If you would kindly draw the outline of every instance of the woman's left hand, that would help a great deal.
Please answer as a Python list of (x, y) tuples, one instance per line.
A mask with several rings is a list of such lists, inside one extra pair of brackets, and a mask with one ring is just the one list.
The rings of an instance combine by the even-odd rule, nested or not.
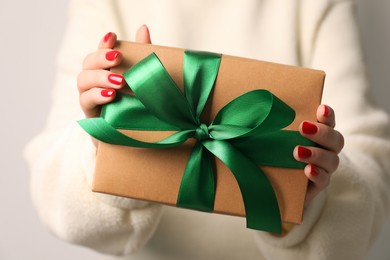
[(344, 146), (344, 139), (341, 133), (334, 129), (335, 125), (335, 113), (331, 107), (324, 105), (320, 105), (317, 110), (317, 122), (306, 121), (302, 122), (299, 128), (301, 135), (320, 145), (322, 147), (315, 147), (297, 146), (294, 150), (294, 156), (296, 160), (307, 163), (307, 165), (304, 169), (304, 173), (309, 180), (308, 190), (306, 197), (306, 205), (319, 193), (327, 187), (333, 172), (335, 172), (339, 164), (339, 159), (338, 155)]

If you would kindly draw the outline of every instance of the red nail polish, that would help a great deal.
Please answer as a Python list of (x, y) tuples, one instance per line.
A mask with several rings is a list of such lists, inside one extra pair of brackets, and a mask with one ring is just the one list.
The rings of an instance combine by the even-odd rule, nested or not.
[(329, 117), (330, 115), (330, 108), (326, 105), (324, 105), (324, 109), (323, 114), (324, 117)]
[(319, 172), (317, 168), (312, 165), (310, 165), (310, 175), (315, 177), (319, 175)]
[(123, 83), (124, 79), (122, 75), (112, 74), (111, 73), (108, 77), (109, 82), (116, 85), (121, 85)]
[(112, 32), (108, 32), (104, 37), (103, 39), (105, 43), (106, 42), (110, 39), (110, 38), (112, 34)]
[(302, 132), (305, 134), (312, 135), (317, 133), (318, 129), (318, 127), (314, 124), (307, 122), (303, 122), (302, 127)]
[(115, 94), (115, 90), (109, 89), (105, 89), (101, 91), (101, 95), (104, 97), (111, 97)]
[(113, 61), (118, 57), (119, 53), (119, 51), (113, 50), (114, 51), (110, 51), (106, 53), (106, 56), (105, 56), (108, 61)]
[(312, 156), (312, 153), (310, 149), (300, 146), (298, 148), (298, 157), (304, 159), (308, 158)]

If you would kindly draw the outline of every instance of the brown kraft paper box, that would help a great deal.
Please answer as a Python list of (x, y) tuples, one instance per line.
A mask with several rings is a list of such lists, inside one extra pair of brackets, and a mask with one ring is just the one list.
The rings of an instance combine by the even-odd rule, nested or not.
[[(190, 140), (182, 145), (174, 148), (160, 149), (148, 149), (120, 146), (99, 142), (97, 152), (97, 158), (92, 190), (98, 192), (160, 203), (175, 206), (183, 173), (195, 140)], [(204, 112), (208, 118), (214, 118), (216, 114), (224, 105), (238, 96), (254, 89), (267, 89), (294, 109), (296, 113), (296, 117), (293, 123), (285, 129), (298, 130), (299, 123), (305, 120), (316, 121), (316, 109), (320, 103), (325, 74), (321, 71), (237, 57), (222, 55), (220, 67), (214, 88)], [(294, 169), (259, 166), (265, 173), (275, 190), (283, 222), (300, 224), (302, 219), (307, 182), (302, 169)], [(169, 74), (183, 92), (183, 49), (119, 41), (115, 49), (120, 50), (123, 55), (123, 61), (119, 66), (112, 69), (113, 72), (122, 74), (129, 68), (153, 52), (157, 55)], [(215, 158), (216, 187), (214, 212), (224, 214), (239, 216), (245, 216), (245, 211), (239, 187), (232, 173), (222, 162)], [(172, 133), (165, 131), (146, 131), (120, 130), (133, 138), (144, 141), (153, 142), (160, 140)]]

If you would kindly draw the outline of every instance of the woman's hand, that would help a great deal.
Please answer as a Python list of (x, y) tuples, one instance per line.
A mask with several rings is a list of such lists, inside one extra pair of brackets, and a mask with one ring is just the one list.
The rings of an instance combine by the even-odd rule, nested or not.
[[(122, 75), (113, 73), (107, 70), (119, 64), (122, 60), (122, 55), (119, 51), (111, 49), (115, 46), (117, 38), (116, 34), (110, 32), (105, 35), (100, 42), (97, 50), (86, 57), (83, 63), (83, 69), (78, 76), (77, 85), (78, 85), (80, 105), (87, 119), (88, 118), (99, 116), (101, 106), (110, 102), (115, 98), (116, 91), (124, 86), (125, 82)], [(148, 27), (144, 25), (138, 29), (136, 36), (136, 41), (142, 43), (151, 43)]]
[(331, 107), (324, 105), (320, 105), (317, 110), (317, 118), (318, 122), (305, 121), (300, 124), (300, 134), (313, 141), (322, 147), (311, 147), (297, 146), (294, 151), (294, 157), (299, 161), (307, 163), (307, 165), (304, 169), (305, 174), (309, 180), (309, 184), (306, 199), (306, 205), (320, 192), (328, 186), (332, 174), (338, 167), (339, 163), (339, 159), (338, 155), (344, 146), (344, 139), (341, 133), (335, 130), (335, 113)]

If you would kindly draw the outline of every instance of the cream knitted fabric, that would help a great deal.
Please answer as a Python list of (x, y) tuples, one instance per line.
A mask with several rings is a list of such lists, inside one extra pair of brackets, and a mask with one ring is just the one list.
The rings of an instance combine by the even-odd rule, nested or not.
[[(307, 0), (217, 0), (213, 1), (167, 0), (160, 1), (110, 0), (72, 0), (70, 6), (69, 21), (58, 61), (58, 74), (54, 89), (53, 104), (45, 129), (27, 146), (25, 154), (31, 169), (31, 187), (32, 197), (42, 222), (57, 236), (72, 243), (83, 245), (104, 253), (116, 255), (134, 253), (131, 259), (261, 259), (262, 255), (268, 259), (362, 259), (380, 230), (389, 210), (389, 161), (390, 149), (388, 116), (376, 108), (371, 101), (354, 15), (353, 1)], [(166, 207), (163, 214), (160, 205), (94, 193), (89, 190), (93, 172), (95, 151), (89, 137), (74, 123), (80, 116), (76, 79), (84, 57), (96, 48), (98, 42), (108, 30), (117, 32), (120, 39), (132, 40), (137, 27), (148, 23), (155, 44), (211, 51), (320, 69), (327, 73), (323, 102), (332, 106), (336, 110), (338, 130), (344, 134), (346, 143), (339, 168), (332, 178), (329, 188), (318, 196), (306, 209), (303, 224), (295, 227), (285, 238), (275, 238), (266, 233), (247, 230), (242, 218), (202, 213)]]

